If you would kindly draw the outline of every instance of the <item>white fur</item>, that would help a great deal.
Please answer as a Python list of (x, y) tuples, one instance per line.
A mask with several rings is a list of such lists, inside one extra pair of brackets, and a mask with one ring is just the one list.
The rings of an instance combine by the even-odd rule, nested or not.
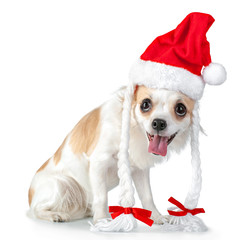
[[(35, 175), (31, 184), (31, 188), (34, 189), (34, 196), (31, 204), (30, 211), (33, 216), (39, 218), (54, 221), (64, 221), (82, 218), (86, 216), (93, 215), (94, 221), (96, 223), (109, 217), (107, 197), (108, 191), (119, 184), (117, 164), (121, 132), (121, 117), (123, 105), (122, 99), (126, 89), (121, 89), (111, 97), (112, 98), (101, 106), (100, 136), (97, 144), (90, 157), (83, 153), (82, 155), (75, 155), (72, 151), (69, 143), (70, 137), (70, 133), (63, 149), (61, 159), (57, 165), (54, 164), (53, 158), (51, 158), (47, 167)], [(129, 162), (132, 178), (141, 201), (144, 208), (152, 211), (152, 218), (157, 223), (163, 223), (163, 217), (157, 209), (154, 203), (150, 186), (149, 173), (151, 167), (156, 163), (162, 162), (164, 158), (148, 153), (148, 141), (145, 131), (152, 132), (152, 128), (149, 127), (150, 122), (157, 117), (164, 117), (168, 122), (168, 129), (163, 133), (167, 135), (171, 134), (175, 131), (180, 131), (168, 148), (169, 152), (173, 150), (180, 151), (187, 141), (189, 135), (190, 119), (186, 119), (181, 122), (175, 122), (167, 109), (167, 102), (178, 97), (176, 92), (164, 90), (155, 90), (152, 97), (158, 102), (158, 107), (148, 120), (144, 120), (137, 110), (139, 106), (136, 106), (135, 115), (131, 115), (129, 150)], [(122, 222), (126, 221), (128, 216), (125, 216), (126, 220), (122, 219), (119, 223), (122, 227)], [(135, 204), (131, 201), (128, 205)]]
[(139, 59), (132, 66), (130, 72), (130, 78), (134, 84), (140, 85), (144, 85), (151, 88), (155, 88), (159, 89), (162, 88), (175, 91), (179, 91), (183, 93), (193, 99), (198, 101), (202, 97), (205, 85), (204, 80), (203, 82), (202, 76), (198, 76), (194, 74), (183, 68), (168, 65), (161, 63), (154, 62), (150, 61), (146, 61)]

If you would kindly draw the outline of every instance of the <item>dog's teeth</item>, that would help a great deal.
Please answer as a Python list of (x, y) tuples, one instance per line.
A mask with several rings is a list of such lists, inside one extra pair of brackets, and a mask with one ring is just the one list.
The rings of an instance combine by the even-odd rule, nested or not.
[(148, 138), (150, 142), (151, 141), (154, 139), (154, 135), (152, 135), (147, 132), (146, 131), (147, 135)]

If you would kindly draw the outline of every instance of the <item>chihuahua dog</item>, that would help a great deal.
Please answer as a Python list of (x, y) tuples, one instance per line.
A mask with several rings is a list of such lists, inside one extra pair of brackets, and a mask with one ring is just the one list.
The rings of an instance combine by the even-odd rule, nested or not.
[[(68, 135), (53, 156), (40, 167), (33, 178), (29, 191), (29, 198), (30, 212), (34, 217), (55, 222), (62, 222), (92, 216), (95, 223), (100, 219), (109, 217), (107, 196), (109, 191), (118, 185), (117, 164), (121, 130), (121, 117), (125, 88), (121, 88), (105, 103), (83, 117)], [(132, 176), (139, 197), (144, 208), (152, 211), (152, 218), (157, 225), (163, 223), (163, 217), (157, 209), (154, 203), (151, 191), (149, 173), (151, 167), (165, 159), (164, 157), (169, 155), (170, 151), (180, 151), (185, 145), (188, 140), (195, 101), (181, 93), (164, 89), (151, 89), (144, 86), (139, 86), (135, 90), (131, 113), (129, 153)]]

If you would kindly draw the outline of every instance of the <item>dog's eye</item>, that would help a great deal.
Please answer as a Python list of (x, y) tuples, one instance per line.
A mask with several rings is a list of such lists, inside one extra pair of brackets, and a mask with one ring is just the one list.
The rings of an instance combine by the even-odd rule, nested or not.
[(178, 103), (175, 108), (175, 112), (178, 116), (183, 117), (186, 115), (187, 111), (186, 106), (184, 104), (180, 103)]
[(142, 104), (140, 106), (142, 112), (147, 112), (152, 108), (152, 104), (150, 99), (144, 99), (142, 102)]

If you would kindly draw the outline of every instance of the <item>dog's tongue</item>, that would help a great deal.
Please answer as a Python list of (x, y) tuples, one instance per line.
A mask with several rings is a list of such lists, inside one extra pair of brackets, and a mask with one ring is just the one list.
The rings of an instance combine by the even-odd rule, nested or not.
[(149, 146), (148, 150), (150, 154), (151, 153), (157, 154), (162, 156), (166, 156), (167, 152), (167, 145), (168, 139), (167, 137), (163, 137), (158, 135), (154, 135), (154, 138), (149, 142)]

